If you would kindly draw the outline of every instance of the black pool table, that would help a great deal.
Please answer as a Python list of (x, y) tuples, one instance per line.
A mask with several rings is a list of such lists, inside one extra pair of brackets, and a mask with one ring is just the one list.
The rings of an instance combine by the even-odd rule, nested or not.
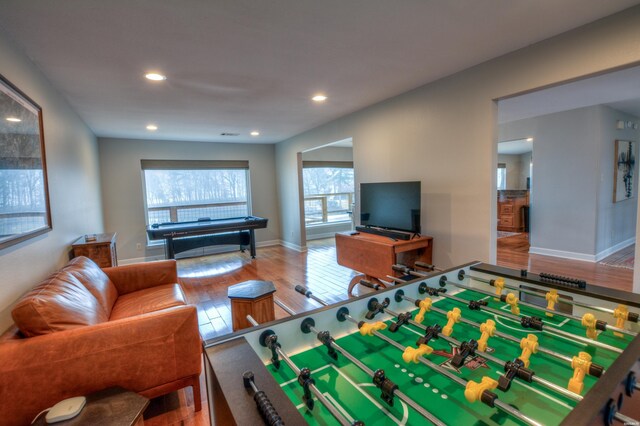
[(232, 244), (238, 244), (243, 252), (246, 245), (250, 246), (250, 253), (253, 259), (256, 255), (254, 230), (267, 227), (268, 219), (254, 216), (219, 219), (202, 218), (196, 221), (184, 222), (172, 222), (148, 225), (147, 231), (150, 240), (165, 239), (165, 254), (167, 258), (174, 259), (176, 254), (196, 248), (213, 245)]

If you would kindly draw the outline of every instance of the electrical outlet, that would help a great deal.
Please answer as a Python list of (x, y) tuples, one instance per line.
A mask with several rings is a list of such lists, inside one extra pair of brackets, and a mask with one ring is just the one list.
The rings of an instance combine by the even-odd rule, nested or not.
[(141, 243), (137, 243), (136, 245), (136, 249), (138, 250), (142, 250), (142, 245)]

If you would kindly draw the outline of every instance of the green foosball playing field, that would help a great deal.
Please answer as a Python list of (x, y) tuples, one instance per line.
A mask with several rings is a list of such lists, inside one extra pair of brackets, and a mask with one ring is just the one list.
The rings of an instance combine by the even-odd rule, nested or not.
[[(404, 362), (402, 351), (375, 335), (361, 335), (355, 323), (352, 333), (334, 341), (373, 371), (380, 370), (405, 394), (445, 424), (466, 425), (511, 425), (524, 423), (513, 416), (479, 401), (469, 402), (465, 397), (464, 387), (422, 363)], [(315, 385), (349, 422), (360, 421), (367, 425), (409, 424), (416, 425), (432, 423), (398, 397), (391, 396), (391, 404), (381, 399), (381, 392), (369, 375), (340, 353), (335, 360), (329, 355), (327, 346), (317, 342), (317, 346), (290, 356), (296, 366), (309, 368)], [(463, 318), (481, 324), (493, 319), (497, 331), (511, 335), (519, 341), (528, 337), (546, 350), (559, 353), (571, 359), (581, 352), (588, 354), (593, 363), (607, 369), (618, 356), (618, 352), (554, 334), (554, 328), (576, 336), (585, 337), (585, 328), (577, 321), (560, 315), (548, 316), (540, 310), (520, 305), (520, 315), (543, 318), (547, 332), (523, 328), (519, 322), (509, 317), (511, 306), (471, 289), (456, 293), (456, 297), (469, 301), (487, 301), (488, 307), (505, 312), (504, 316), (482, 310), (471, 310), (461, 302), (437, 296), (422, 295), (432, 300), (434, 308), (448, 312), (458, 308)], [(576, 400), (535, 382), (530, 383), (516, 377), (512, 379), (508, 391), (488, 387), (499, 399), (540, 424), (557, 425), (577, 405)], [(525, 358), (529, 359), (528, 369), (540, 378), (566, 389), (575, 372), (571, 363), (535, 349), (525, 355), (519, 344), (494, 335), (488, 338), (486, 353), (504, 362)], [(423, 357), (463, 379), (480, 384), (485, 376), (498, 381), (505, 373), (503, 366), (477, 355), (469, 355), (458, 369), (450, 362), (459, 349), (440, 335), (426, 343), (433, 351)], [(304, 390), (298, 382), (298, 377), (284, 362), (277, 368), (269, 363), (267, 368), (309, 424), (326, 425), (339, 424), (334, 416), (318, 401), (310, 411), (303, 400)], [(462, 342), (481, 339), (480, 329), (460, 321), (449, 320), (444, 314), (432, 310), (425, 313), (421, 325), (445, 327), (449, 321), (454, 325), (450, 337)], [(403, 346), (418, 347), (416, 341), (425, 335), (424, 329), (408, 323), (399, 326), (394, 333), (389, 330), (397, 319), (386, 316), (386, 327), (378, 332)], [(624, 349), (633, 337), (628, 335), (616, 336), (612, 331), (601, 332), (596, 341), (615, 348)], [(578, 379), (585, 385), (579, 394), (583, 395), (599, 380), (587, 373)], [(279, 336), (283, 351), (287, 349), (287, 340), (296, 336)], [(418, 308), (411, 311), (411, 318), (416, 319)], [(365, 322), (375, 324), (380, 317)]]

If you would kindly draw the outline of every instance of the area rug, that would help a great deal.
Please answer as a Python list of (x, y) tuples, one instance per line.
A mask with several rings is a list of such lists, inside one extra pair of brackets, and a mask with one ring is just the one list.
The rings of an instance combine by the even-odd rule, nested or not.
[(630, 269), (634, 269), (635, 253), (635, 244), (633, 244), (607, 257), (599, 262), (598, 263), (603, 265), (621, 268)]
[(515, 232), (497, 231), (497, 238), (503, 238), (519, 235), (522, 233)]

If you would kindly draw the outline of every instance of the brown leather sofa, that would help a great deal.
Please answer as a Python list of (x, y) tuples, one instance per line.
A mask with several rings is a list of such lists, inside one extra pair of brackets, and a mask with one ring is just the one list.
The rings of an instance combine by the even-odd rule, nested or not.
[(43, 281), (18, 302), (12, 312), (15, 324), (0, 337), (0, 424), (29, 424), (38, 413), (65, 398), (87, 394), (113, 386), (119, 386), (152, 398), (188, 386), (192, 386), (196, 412), (201, 409), (199, 382), (201, 367), (201, 343), (195, 306), (186, 304), (184, 293), (177, 281), (176, 264), (174, 260), (151, 262), (101, 269), (88, 258), (78, 257)]

